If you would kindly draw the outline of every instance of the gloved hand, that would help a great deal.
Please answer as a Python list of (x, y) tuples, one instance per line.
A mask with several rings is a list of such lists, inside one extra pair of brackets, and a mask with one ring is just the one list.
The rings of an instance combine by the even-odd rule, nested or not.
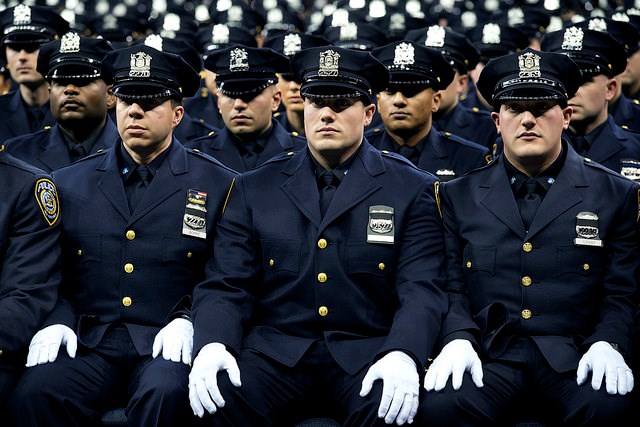
[(378, 418), (384, 418), (386, 424), (391, 424), (395, 421), (399, 426), (406, 422), (412, 423), (418, 408), (419, 382), (419, 377), (415, 363), (412, 358), (402, 351), (392, 351), (384, 356), (369, 368), (363, 380), (360, 395), (362, 397), (366, 396), (371, 390), (374, 382), (380, 378), (383, 382), (383, 388), (381, 401), (378, 410)]
[(625, 362), (623, 356), (611, 346), (608, 342), (603, 341), (599, 341), (592, 344), (587, 352), (584, 354), (579, 362), (577, 370), (577, 381), (578, 385), (582, 385), (586, 380), (590, 371), (592, 374), (591, 385), (594, 390), (599, 390), (602, 384), (603, 376), (606, 378), (606, 389), (609, 394), (617, 394), (624, 395), (632, 391), (634, 384), (634, 379), (632, 371)]
[(38, 364), (43, 364), (53, 362), (56, 360), (61, 345), (65, 345), (67, 353), (71, 358), (75, 358), (77, 347), (77, 338), (73, 330), (67, 326), (60, 324), (54, 324), (46, 327), (36, 333), (29, 344), (29, 349), (27, 357), (26, 367), (32, 367)]
[(237, 387), (241, 387), (240, 372), (237, 363), (233, 355), (228, 352), (223, 344), (219, 343), (211, 343), (204, 346), (196, 357), (189, 378), (189, 398), (191, 407), (195, 415), (201, 418), (203, 417), (205, 408), (211, 414), (216, 412), (217, 408), (225, 406), (225, 402), (219, 390), (217, 383), (217, 373), (222, 370), (226, 370), (231, 383)]
[(193, 326), (190, 320), (180, 318), (176, 318), (158, 332), (153, 342), (152, 353), (153, 358), (157, 357), (162, 350), (162, 357), (166, 360), (170, 360), (174, 362), (180, 362), (180, 360), (187, 365), (191, 363), (191, 356), (193, 344)]
[(449, 377), (451, 376), (454, 390), (458, 390), (462, 384), (464, 371), (468, 371), (471, 374), (472, 380), (477, 387), (483, 387), (483, 374), (481, 362), (476, 352), (469, 341), (464, 339), (455, 339), (444, 346), (442, 350), (429, 367), (425, 376), (424, 383), (424, 388), (428, 391), (441, 391), (445, 386)]

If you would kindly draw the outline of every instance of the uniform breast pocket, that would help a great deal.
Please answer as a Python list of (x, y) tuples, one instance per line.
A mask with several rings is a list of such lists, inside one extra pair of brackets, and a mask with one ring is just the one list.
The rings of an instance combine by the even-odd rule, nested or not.
[(186, 263), (191, 264), (202, 261), (207, 251), (206, 242), (188, 238), (164, 236), (162, 240), (162, 262)]
[(72, 260), (77, 263), (100, 262), (102, 250), (102, 239), (100, 234), (92, 234), (90, 235), (79, 235), (67, 245), (67, 259)]
[(496, 247), (490, 246), (483, 246), (467, 245), (463, 252), (463, 258), (462, 263), (464, 271), (474, 273), (486, 273), (492, 276), (495, 276), (496, 260)]
[(285, 240), (263, 240), (263, 268), (266, 273), (274, 273), (283, 272), (298, 273), (300, 267), (301, 253), (301, 244), (299, 241)]
[(600, 275), (603, 271), (606, 257), (603, 248), (591, 247), (580, 248), (573, 246), (557, 247), (557, 260), (556, 275), (559, 276), (570, 274), (578, 274), (583, 276)]
[(395, 252), (392, 245), (366, 244), (348, 244), (347, 249), (348, 272), (351, 274), (360, 274), (365, 273), (379, 276), (383, 276), (391, 274), (395, 271), (396, 266), (395, 259)]

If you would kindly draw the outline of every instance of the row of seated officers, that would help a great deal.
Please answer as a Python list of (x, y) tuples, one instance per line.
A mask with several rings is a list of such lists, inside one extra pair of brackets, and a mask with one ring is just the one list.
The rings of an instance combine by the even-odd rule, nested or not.
[[(630, 178), (577, 153), (563, 136), (581, 107), (570, 102), (582, 86), (610, 80), (615, 49), (602, 53), (592, 40), (610, 42), (586, 30), (571, 31), (558, 52), (527, 49), (491, 60), (481, 73), (477, 87), (494, 108), (491, 116), (501, 143), (494, 156), (487, 147), (432, 130), (430, 113), (438, 110), (439, 92), (454, 76), (442, 54), (411, 41), (398, 41), (369, 53), (328, 45), (305, 47), (288, 58), (273, 51), (234, 46), (214, 52), (207, 58), (216, 72), (220, 109), (234, 111), (225, 130), (198, 141), (199, 149), (187, 148), (174, 134), (185, 114), (183, 101), (198, 91), (201, 77), (184, 58), (142, 43), (114, 50), (102, 40), (67, 33), (38, 47), (37, 71), (48, 80), (58, 121), (53, 129), (65, 148), (86, 128), (76, 123), (82, 116), (94, 124), (85, 149), (72, 164), (45, 171), (11, 155), (12, 147), (36, 145), (35, 140), (7, 141), (0, 152), (2, 247), (0, 314), (0, 397), (6, 423), (17, 426), (92, 426), (112, 407), (125, 406), (129, 426), (219, 425), (224, 426), (290, 426), (316, 410), (347, 426), (403, 425), (446, 426), (510, 425), (518, 415), (513, 409), (531, 394), (545, 407), (550, 424), (573, 426), (633, 425), (638, 408), (632, 368), (638, 367), (638, 285), (640, 186)], [(272, 140), (225, 158), (224, 147), (251, 129), (258, 116), (251, 104), (270, 110), (279, 100), (276, 72), (280, 63), (290, 65), (291, 78), (300, 84), (305, 138), (293, 138), (268, 117), (278, 150), (267, 152)], [(34, 25), (20, 22), (4, 35), (12, 50), (32, 43)], [(385, 124), (385, 131), (364, 135), (378, 108)], [(115, 122), (108, 117), (108, 103), (115, 102)], [(418, 152), (398, 154), (393, 143)]]

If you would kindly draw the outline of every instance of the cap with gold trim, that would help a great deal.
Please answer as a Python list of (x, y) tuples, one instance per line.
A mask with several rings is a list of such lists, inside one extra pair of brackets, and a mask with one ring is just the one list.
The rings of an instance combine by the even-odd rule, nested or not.
[(581, 75), (580, 70), (574, 61), (564, 54), (539, 51), (529, 48), (518, 52), (491, 59), (483, 69), (477, 82), (478, 89), (484, 98), (494, 105), (498, 102), (506, 100), (548, 99), (565, 101), (572, 97), (579, 88), (581, 81)]
[(205, 68), (216, 73), (216, 82), (220, 91), (225, 95), (237, 98), (247, 98), (251, 99), (256, 96), (269, 86), (277, 83), (278, 79), (276, 73), (289, 71), (289, 58), (269, 48), (254, 48), (238, 45), (234, 45), (212, 52), (205, 60)]
[(547, 33), (543, 38), (541, 44), (542, 50), (560, 53), (570, 56), (579, 67), (585, 77), (603, 74), (612, 77), (625, 70), (627, 62), (627, 57), (623, 46), (610, 35), (604, 32), (571, 26), (559, 31)]
[(325, 46), (305, 49), (294, 55), (291, 61), (291, 66), (297, 81), (301, 82), (300, 92), (302, 96), (321, 98), (357, 97), (363, 97), (370, 103), (373, 95), (383, 90), (388, 86), (389, 78), (389, 73), (386, 67), (369, 52), (333, 46)]
[(454, 75), (453, 68), (440, 52), (416, 43), (407, 41), (397, 41), (372, 50), (372, 54), (386, 66), (390, 73), (389, 86), (404, 85), (422, 85), (430, 87), (436, 90), (444, 89), (452, 82)]
[(105, 56), (102, 63), (102, 71), (104, 78), (113, 78), (113, 92), (118, 97), (131, 100), (162, 97), (173, 97), (179, 99), (194, 95), (200, 86), (200, 76), (189, 64), (178, 55), (161, 51), (149, 46), (141, 44), (112, 51)]
[(68, 79), (94, 79), (101, 78), (101, 63), (106, 53), (113, 50), (112, 44), (104, 39), (81, 36), (74, 32), (68, 32), (59, 39), (41, 45), (38, 56), (37, 71), (49, 80)]
[(0, 13), (0, 28), (3, 44), (42, 44), (56, 39), (61, 35), (69, 31), (70, 27), (69, 23), (64, 19), (52, 8), (41, 6), (29, 6), (25, 4), (21, 4), (4, 10)]

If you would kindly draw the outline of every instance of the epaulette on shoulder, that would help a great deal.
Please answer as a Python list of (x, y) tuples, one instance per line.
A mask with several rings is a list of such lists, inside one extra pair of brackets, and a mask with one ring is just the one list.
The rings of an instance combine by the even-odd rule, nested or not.
[(216, 132), (217, 131), (213, 130), (211, 131), (206, 135), (209, 137), (217, 136)]
[(637, 105), (640, 105), (640, 100), (636, 99), (633, 99), (633, 103)]
[(276, 118), (280, 116), (281, 114), (281, 112), (277, 111), (279, 112), (275, 112), (273, 115), (274, 118)]
[(472, 113), (480, 115), (489, 115), (490, 117), (490, 112), (486, 110), (481, 109), (478, 107), (474, 106), (469, 109)]
[(369, 139), (374, 138), (376, 138), (384, 134), (384, 128), (380, 127), (376, 127), (369, 129), (365, 129), (364, 136)]
[(615, 176), (619, 176), (625, 179), (629, 178), (625, 178), (617, 172), (608, 168), (600, 163), (596, 162), (591, 159), (587, 157), (584, 157), (583, 160), (584, 165), (594, 168)]
[(287, 151), (289, 152), (284, 152), (277, 155), (271, 158), (263, 163), (259, 166), (257, 167), (261, 167), (267, 164), (273, 163), (276, 162), (280, 162), (291, 159), (293, 157), (296, 152), (294, 151)]
[(448, 139), (469, 147), (471, 148), (475, 148), (480, 150), (489, 151), (489, 149), (478, 143), (464, 138), (450, 132), (446, 131), (439, 131), (439, 134)]
[(103, 156), (107, 154), (107, 150), (101, 149), (94, 153), (90, 154), (77, 160), (72, 163), (78, 163), (90, 160), (94, 158)]
[(198, 148), (193, 148), (185, 147), (187, 153), (195, 156), (199, 159), (201, 159), (211, 163), (213, 163), (235, 174), (239, 173), (231, 168), (227, 166), (212, 156), (202, 152)]
[(416, 169), (420, 169), (419, 168), (406, 158), (403, 156), (397, 153), (387, 150), (379, 150), (382, 156), (388, 158), (396, 160), (409, 165)]

